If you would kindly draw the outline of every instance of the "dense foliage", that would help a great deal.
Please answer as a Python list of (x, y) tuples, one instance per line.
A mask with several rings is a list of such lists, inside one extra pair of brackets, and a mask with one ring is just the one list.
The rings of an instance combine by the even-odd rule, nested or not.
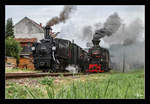
[(6, 56), (10, 56), (16, 58), (17, 60), (17, 65), (19, 62), (20, 54), (21, 50), (21, 46), (20, 46), (19, 42), (17, 42), (14, 38), (14, 33), (13, 26), (14, 28), (12, 18), (8, 18), (7, 21), (7, 23), (5, 29), (6, 29), (5, 32), (5, 39), (6, 51), (5, 49), (6, 53)]
[(5, 39), (6, 51), (6, 56), (10, 56), (16, 58), (17, 60), (17, 64), (18, 62), (20, 57), (21, 47), (19, 43), (20, 42), (17, 42), (14, 38), (10, 37), (9, 37)]

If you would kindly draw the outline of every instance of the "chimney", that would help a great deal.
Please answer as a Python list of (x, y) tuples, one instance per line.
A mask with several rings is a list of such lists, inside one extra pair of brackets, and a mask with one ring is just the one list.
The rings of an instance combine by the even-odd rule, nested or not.
[(40, 23), (41, 28), (42, 27), (42, 23)]

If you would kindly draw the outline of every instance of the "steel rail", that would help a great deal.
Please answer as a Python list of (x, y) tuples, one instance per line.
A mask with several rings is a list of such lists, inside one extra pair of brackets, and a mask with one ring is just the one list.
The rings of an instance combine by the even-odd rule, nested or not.
[(64, 75), (62, 76), (67, 76), (80, 75), (84, 75), (81, 73), (75, 73), (77, 74), (69, 73), (5, 73), (5, 77), (6, 81), (8, 79), (14, 79), (27, 78), (41, 77), (48, 76), (50, 76), (55, 77), (60, 76)]

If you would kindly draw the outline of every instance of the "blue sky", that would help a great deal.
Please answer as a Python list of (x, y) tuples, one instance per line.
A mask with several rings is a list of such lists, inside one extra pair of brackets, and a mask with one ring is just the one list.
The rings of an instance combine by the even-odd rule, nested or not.
[[(73, 12), (69, 19), (65, 24), (61, 23), (53, 27), (54, 31), (62, 31), (62, 29), (65, 31), (64, 34), (72, 34), (71, 37), (72, 39), (76, 39), (75, 35), (77, 31), (80, 35), (81, 29), (81, 28), (87, 25), (92, 25), (99, 22), (104, 23), (109, 15), (114, 14), (112, 13), (117, 12), (122, 20), (123, 23), (128, 24), (137, 18), (140, 18), (142, 21), (144, 26), (145, 22), (145, 6), (143, 5), (101, 5), (80, 5), (78, 6), (77, 4), (77, 10)], [(5, 22), (8, 18), (12, 17), (14, 24), (15, 24), (20, 21), (20, 20), (26, 16), (38, 23), (42, 23), (44, 26), (48, 20), (55, 16), (58, 16), (61, 11), (62, 11), (63, 7), (63, 4), (62, 6), (52, 5), (43, 5), (38, 6), (34, 5), (26, 6), (28, 5), (6, 5), (5, 18)], [(78, 39), (77, 41), (79, 41)]]

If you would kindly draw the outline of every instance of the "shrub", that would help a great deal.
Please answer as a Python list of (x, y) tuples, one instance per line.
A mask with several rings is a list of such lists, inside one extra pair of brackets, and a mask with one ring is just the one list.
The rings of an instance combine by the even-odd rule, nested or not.
[(6, 50), (6, 56), (10, 56), (16, 58), (17, 60), (17, 64), (18, 64), (20, 56), (21, 49), (22, 49), (19, 43), (20, 42), (18, 42), (14, 39), (11, 37), (9, 37), (5, 39), (6, 48), (5, 52)]

